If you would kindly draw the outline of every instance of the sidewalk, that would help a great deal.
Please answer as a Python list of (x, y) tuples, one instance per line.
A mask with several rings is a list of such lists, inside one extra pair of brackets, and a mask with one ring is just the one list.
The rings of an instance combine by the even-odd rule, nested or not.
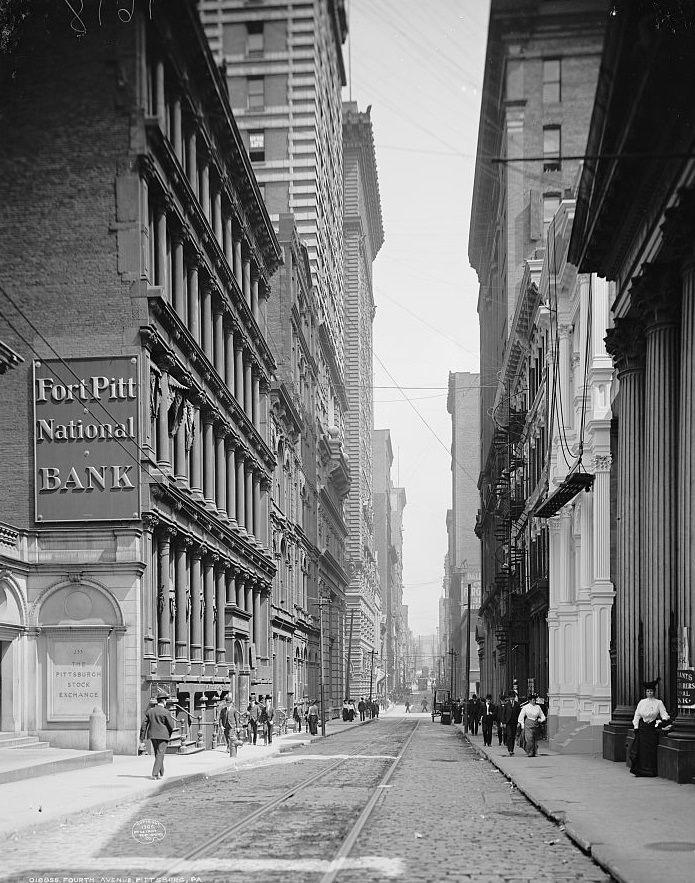
[[(150, 778), (153, 761), (152, 755), (134, 756), (114, 755), (113, 762), (19, 781), (0, 784), (0, 841), (23, 829), (59, 823), (74, 813), (90, 809), (103, 808), (116, 803), (147, 798), (153, 794), (176, 786), (184, 780), (191, 783), (235, 768), (257, 764), (323, 737), (290, 732), (282, 736), (275, 736), (271, 745), (243, 745), (235, 758), (230, 758), (225, 746), (189, 755), (166, 754), (164, 763), (165, 777), (157, 782)], [(370, 723), (357, 721), (350, 723), (337, 719), (326, 722), (326, 736)]]
[[(625, 765), (586, 755), (564, 755), (553, 753), (542, 741), (537, 758), (529, 758), (518, 747), (512, 757), (498, 742), (494, 731), (492, 746), (483, 747), (482, 735), (465, 734), (471, 745), (503, 772), (526, 797), (549, 817), (564, 827), (564, 832), (620, 883), (650, 883), (660, 879), (675, 883), (695, 881), (695, 788), (665, 780), (633, 777)], [(463, 725), (455, 725), (463, 733)]]

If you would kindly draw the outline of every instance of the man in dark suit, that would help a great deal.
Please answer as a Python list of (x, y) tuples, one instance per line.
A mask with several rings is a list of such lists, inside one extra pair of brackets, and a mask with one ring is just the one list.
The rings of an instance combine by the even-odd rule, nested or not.
[(151, 741), (155, 759), (151, 779), (157, 779), (164, 776), (163, 760), (170, 737), (176, 726), (174, 719), (166, 707), (167, 694), (160, 693), (157, 698), (157, 703), (146, 711), (140, 732), (140, 740), (144, 742), (147, 738)]
[(514, 751), (517, 725), (520, 712), (520, 705), (517, 695), (512, 689), (508, 694), (503, 713), (503, 720), (505, 727), (505, 739), (509, 755), (513, 755)]
[(493, 724), (497, 715), (497, 708), (492, 702), (492, 694), (487, 694), (482, 705), (481, 722), (484, 745), (489, 746), (492, 744), (492, 736)]

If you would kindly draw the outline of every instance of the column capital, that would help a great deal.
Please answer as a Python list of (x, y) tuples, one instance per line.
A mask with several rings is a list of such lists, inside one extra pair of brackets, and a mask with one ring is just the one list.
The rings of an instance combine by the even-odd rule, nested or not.
[(641, 321), (633, 318), (616, 319), (614, 328), (608, 329), (605, 339), (606, 351), (613, 356), (619, 376), (631, 371), (644, 371), (645, 347), (644, 325)]
[(648, 263), (643, 266), (641, 273), (634, 279), (631, 287), (633, 303), (643, 318), (646, 332), (652, 330), (655, 326), (677, 324), (679, 320), (683, 285), (680, 269), (676, 263)]
[(612, 464), (612, 455), (609, 453), (603, 453), (599, 454), (595, 454), (593, 458), (593, 467), (595, 472), (600, 473), (610, 472)]
[(660, 227), (663, 242), (662, 253), (684, 264), (695, 264), (695, 191), (687, 188), (681, 188), (678, 193), (679, 199), (677, 204), (664, 212), (664, 220)]
[(156, 515), (151, 513), (147, 513), (142, 516), (142, 519), (144, 530), (149, 532), (154, 533), (160, 522), (160, 518)]

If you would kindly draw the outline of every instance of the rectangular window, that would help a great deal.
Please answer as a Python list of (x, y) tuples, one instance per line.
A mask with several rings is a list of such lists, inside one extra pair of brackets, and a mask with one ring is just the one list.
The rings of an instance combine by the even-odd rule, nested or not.
[(543, 237), (545, 238), (551, 222), (560, 205), (560, 194), (544, 194), (543, 199)]
[(544, 171), (556, 171), (561, 169), (561, 130), (560, 126), (546, 126), (543, 130), (543, 143)]
[(249, 131), (249, 153), (250, 159), (254, 162), (261, 162), (265, 160), (265, 136), (264, 131)]
[(247, 54), (262, 54), (264, 51), (264, 26), (263, 22), (247, 22), (247, 47), (246, 45)]
[(265, 100), (264, 77), (249, 77), (247, 83), (247, 105), (249, 109), (259, 108), (263, 108), (265, 104)]
[(545, 59), (543, 62), (543, 90), (542, 95), (544, 104), (553, 103), (557, 103), (561, 101), (561, 64), (560, 59)]

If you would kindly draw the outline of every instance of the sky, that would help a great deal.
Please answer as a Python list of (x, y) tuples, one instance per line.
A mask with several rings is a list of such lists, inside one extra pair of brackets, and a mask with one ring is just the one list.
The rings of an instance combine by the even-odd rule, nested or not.
[(360, 111), (371, 110), (385, 239), (373, 267), (374, 295), (377, 309), (374, 325), (374, 375), (375, 429), (390, 429), (394, 458), (392, 481), (406, 490), (403, 561), (404, 602), (409, 607), (409, 627), (415, 635), (433, 634), (438, 625), (438, 602), (443, 593), (444, 560), (447, 549), (446, 514), (451, 505), (451, 418), (446, 408), (449, 371), (479, 372), (478, 281), (468, 262), (468, 237), (490, 0), (348, 0), (349, 37), (343, 50), (349, 83), (342, 98), (357, 102)]

